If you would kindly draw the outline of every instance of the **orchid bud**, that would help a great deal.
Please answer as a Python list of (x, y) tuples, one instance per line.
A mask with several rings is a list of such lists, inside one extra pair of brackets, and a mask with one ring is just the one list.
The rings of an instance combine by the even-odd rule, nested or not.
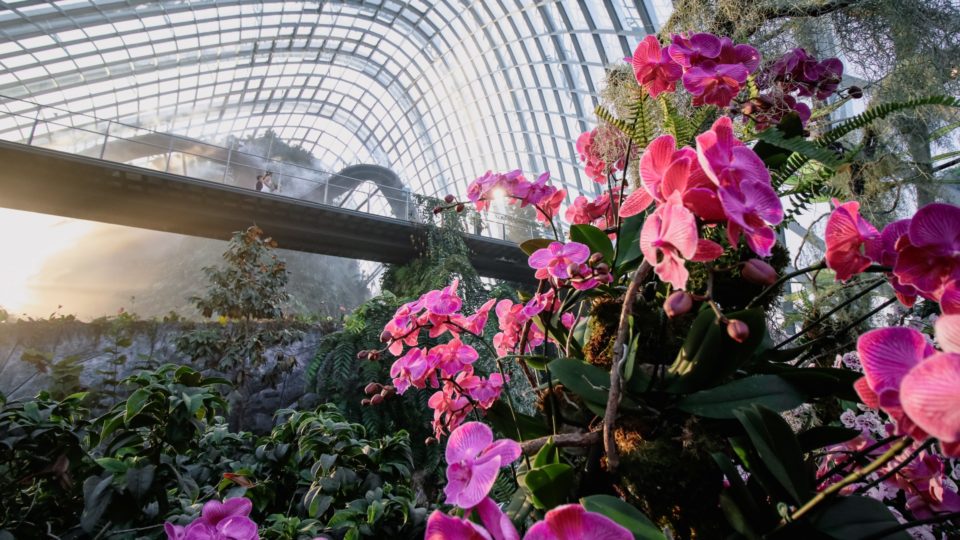
[(374, 394), (370, 399), (371, 403), (373, 406), (377, 406), (383, 403), (384, 399), (381, 395), (377, 394)]
[(368, 355), (368, 359), (371, 361), (375, 361), (379, 360), (381, 355), (380, 351), (375, 350), (371, 350)]
[(361, 405), (364, 406), (369, 406), (371, 403), (371, 399), (367, 398), (365, 398), (361, 400)]
[(589, 257), (588, 264), (593, 267), (603, 260), (604, 256), (602, 253), (596, 252)]
[(750, 333), (749, 326), (741, 320), (734, 319), (730, 319), (727, 324), (727, 332), (730, 338), (739, 343), (744, 343), (749, 337)]
[(435, 215), (440, 213), (444, 210), (443, 209), (441, 206), (437, 206), (433, 208), (433, 214), (435, 214)]
[(392, 339), (392, 335), (389, 331), (385, 330), (381, 333), (380, 337), (380, 341), (383, 342), (388, 342)]
[(691, 310), (693, 303), (692, 298), (689, 293), (682, 291), (676, 291), (667, 298), (663, 305), (663, 309), (670, 318), (685, 314)]
[(595, 266), (595, 271), (599, 274), (608, 274), (610, 271), (610, 266), (603, 262), (601, 262)]
[(438, 439), (437, 439), (433, 437), (429, 437), (425, 439), (424, 443), (426, 446), (430, 446), (435, 445), (439, 443)]
[(367, 358), (369, 354), (369, 350), (362, 350), (357, 353), (356, 358), (359, 360), (363, 360)]
[(384, 398), (388, 398), (393, 396), (396, 395), (396, 389), (395, 387), (391, 385), (386, 385), (388, 386), (384, 386), (383, 391), (382, 389), (381, 394)]
[(456, 212), (458, 212), (459, 213), (464, 211), (465, 207), (466, 206), (462, 203), (458, 203), (456, 207)]
[(575, 263), (570, 263), (567, 268), (568, 276), (569, 274), (572, 278), (573, 277), (579, 276), (579, 265)]
[(382, 388), (381, 384), (374, 382), (370, 382), (364, 389), (364, 393), (368, 396), (379, 392)]
[(448, 194), (444, 197), (444, 201), (449, 204), (453, 202), (455, 199), (454, 195), (452, 194)]
[(765, 286), (769, 286), (775, 283), (779, 278), (775, 269), (770, 265), (764, 261), (755, 258), (750, 260), (745, 263), (742, 269), (741, 274), (744, 279), (749, 282)]
[(855, 86), (850, 86), (847, 90), (847, 94), (854, 99), (858, 99), (862, 98), (864, 94), (862, 88)]

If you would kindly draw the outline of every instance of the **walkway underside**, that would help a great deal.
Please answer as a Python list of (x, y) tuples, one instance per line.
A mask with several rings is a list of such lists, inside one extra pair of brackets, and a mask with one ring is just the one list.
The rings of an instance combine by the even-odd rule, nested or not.
[[(77, 155), (0, 141), (0, 206), (8, 208), (215, 239), (228, 240), (233, 232), (256, 224), (276, 240), (281, 248), (386, 263), (405, 263), (418, 256), (418, 247), (425, 245), (426, 226), (420, 224), (189, 178)], [(474, 266), (483, 277), (528, 282), (533, 278), (524, 255), (514, 243), (471, 235), (464, 235)]]

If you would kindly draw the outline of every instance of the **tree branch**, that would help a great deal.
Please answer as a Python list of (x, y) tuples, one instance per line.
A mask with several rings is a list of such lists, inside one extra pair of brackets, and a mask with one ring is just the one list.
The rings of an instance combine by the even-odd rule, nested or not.
[(649, 274), (653, 267), (645, 260), (635, 272), (624, 297), (618, 331), (613, 348), (613, 356), (610, 375), (610, 386), (607, 404), (603, 420), (603, 430), (604, 446), (607, 458), (607, 469), (612, 472), (619, 466), (619, 457), (617, 452), (614, 434), (614, 427), (621, 398), (621, 373), (625, 359), (626, 361), (627, 338), (629, 331), (629, 321), (635, 299), (640, 286)]
[(560, 447), (587, 447), (592, 446), (600, 442), (601, 438), (601, 432), (596, 431), (581, 433), (569, 433), (553, 435), (538, 438), (520, 443), (523, 455), (530, 455), (535, 454), (552, 438), (555, 446)]

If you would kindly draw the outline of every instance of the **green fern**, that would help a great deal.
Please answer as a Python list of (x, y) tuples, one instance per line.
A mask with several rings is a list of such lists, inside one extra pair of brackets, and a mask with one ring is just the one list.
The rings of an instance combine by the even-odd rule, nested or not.
[(778, 129), (774, 127), (757, 133), (757, 139), (786, 150), (789, 150), (806, 158), (817, 161), (831, 168), (835, 169), (842, 165), (843, 163), (834, 152), (800, 137), (787, 137)]
[(860, 114), (845, 120), (815, 141), (821, 146), (826, 146), (837, 141), (844, 136), (856, 130), (866, 127), (875, 121), (901, 111), (928, 105), (960, 108), (960, 98), (941, 95), (914, 99), (902, 102), (895, 102), (883, 104), (872, 108)]
[(656, 133), (656, 119), (654, 115), (654, 108), (651, 103), (648, 94), (644, 92), (641, 96), (634, 104), (631, 111), (632, 130), (628, 133), (636, 144), (641, 148), (646, 148), (655, 137)]
[(625, 134), (629, 135), (632, 131), (630, 125), (626, 122), (617, 118), (609, 111), (601, 105), (598, 105), (595, 109), (595, 113), (599, 119), (616, 127)]

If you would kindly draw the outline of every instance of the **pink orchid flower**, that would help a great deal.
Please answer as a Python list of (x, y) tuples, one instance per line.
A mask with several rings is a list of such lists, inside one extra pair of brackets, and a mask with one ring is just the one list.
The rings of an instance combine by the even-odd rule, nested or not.
[(631, 60), (636, 78), (639, 84), (647, 90), (651, 97), (655, 98), (663, 92), (675, 92), (676, 82), (682, 77), (682, 67), (671, 58), (667, 48), (662, 49), (659, 40), (654, 35), (648, 35), (637, 46)]
[[(652, 201), (663, 202), (674, 191), (680, 191), (685, 206), (704, 222), (719, 222), (726, 218), (717, 195), (717, 188), (706, 175), (699, 164), (694, 149), (687, 147), (677, 150), (674, 136), (664, 135), (653, 140), (643, 153), (639, 166), (643, 189), (637, 189), (625, 200), (620, 210), (620, 217), (629, 217), (643, 211)], [(675, 164), (685, 158), (689, 163), (679, 167)]]
[(209, 501), (205, 503), (201, 511), (201, 516), (185, 527), (181, 527), (168, 522), (163, 525), (169, 540), (217, 540), (225, 538), (237, 540), (259, 540), (257, 524), (248, 518), (252, 508), (252, 502), (248, 499), (240, 497), (226, 500), (222, 503), (218, 501)]
[(488, 299), (474, 314), (466, 317), (459, 315), (455, 315), (451, 317), (453, 325), (459, 329), (475, 334), (482, 334), (486, 325), (489, 313), (496, 303), (496, 299)]
[(446, 343), (435, 346), (431, 349), (431, 353), (437, 357), (436, 368), (440, 370), (442, 375), (446, 377), (452, 376), (477, 360), (480, 354), (471, 346), (464, 344), (457, 336)]
[[(504, 299), (497, 303), (495, 310), (498, 320), (499, 327), (501, 331), (494, 336), (493, 343), (498, 355), (504, 355), (509, 354), (519, 345), (520, 335), (525, 322), (531, 317), (524, 314), (526, 307), (522, 304), (514, 304), (510, 299)], [(527, 336), (525, 352), (529, 352), (544, 342), (544, 333), (537, 326), (531, 324)]]
[(960, 207), (944, 203), (932, 203), (918, 210), (911, 220), (906, 235), (901, 236), (897, 244), (898, 257), (893, 272), (899, 279), (902, 284), (913, 286), (924, 297), (938, 302), (947, 285), (960, 279)]
[(540, 249), (531, 254), (527, 263), (533, 268), (539, 270), (536, 274), (538, 279), (545, 279), (547, 275), (562, 279), (566, 279), (570, 277), (568, 270), (569, 264), (582, 264), (590, 257), (590, 249), (584, 244), (576, 242), (570, 242), (566, 244), (559, 242), (551, 242), (547, 248)]
[(826, 259), (827, 266), (835, 272), (837, 281), (845, 281), (866, 269), (875, 260), (879, 260), (881, 251), (880, 234), (875, 227), (864, 219), (859, 213), (859, 202), (853, 201), (841, 204), (834, 198), (835, 209), (828, 218), (825, 231)]
[(468, 519), (452, 517), (437, 510), (433, 512), (428, 520), (425, 540), (520, 540), (520, 536), (510, 520), (490, 498), (486, 498), (473, 509), (479, 517), (482, 527)]
[[(903, 219), (888, 224), (880, 234), (880, 252), (879, 263), (890, 268), (895, 268), (899, 253), (896, 248), (900, 238), (908, 234), (910, 219)], [(898, 299), (904, 306), (909, 307), (913, 306), (917, 298), (917, 290), (913, 286), (904, 284), (900, 280), (893, 272), (887, 272), (886, 275)]]
[(944, 287), (940, 300), (940, 307), (943, 314), (960, 314), (960, 282), (952, 281)]
[(585, 162), (585, 174), (596, 182), (605, 184), (608, 175), (624, 168), (627, 146), (626, 136), (613, 126), (601, 125), (590, 131), (582, 133), (577, 139), (576, 147), (580, 160)]
[(485, 499), (497, 477), (500, 468), (507, 466), (517, 459), (521, 452), (520, 445), (513, 440), (505, 439), (494, 441), (492, 430), (485, 424), (478, 422), (470, 422), (462, 425), (451, 433), (445, 452), (446, 460), (448, 464), (446, 474), (448, 482), (444, 489), (447, 498), (445, 502), (467, 509), (475, 507)]
[(690, 274), (684, 266), (684, 260), (712, 260), (722, 253), (722, 248), (711, 241), (698, 239), (695, 216), (683, 206), (679, 192), (674, 192), (666, 202), (658, 207), (656, 211), (645, 220), (640, 235), (640, 247), (646, 261), (653, 266), (656, 273), (663, 281), (670, 283), (677, 289), (683, 289)]
[(672, 44), (667, 47), (668, 53), (675, 62), (684, 68), (689, 68), (694, 65), (707, 61), (713, 61), (719, 56), (722, 46), (721, 39), (710, 33), (696, 33), (687, 37), (682, 34), (672, 34)]
[(567, 504), (555, 508), (546, 513), (544, 520), (531, 527), (525, 536), (523, 540), (573, 540), (598, 539), (609, 540), (633, 540), (634, 536), (631, 532), (604, 515), (587, 511), (579, 504)]
[(960, 394), (956, 391), (960, 383), (960, 316), (950, 315), (937, 320), (936, 335), (944, 352), (937, 352), (920, 332), (906, 327), (883, 328), (867, 332), (859, 338), (857, 348), (865, 376), (854, 383), (857, 392), (868, 406), (884, 410), (896, 424), (897, 432), (921, 440), (929, 435), (938, 438), (945, 455), (955, 457), (960, 456)]
[(398, 394), (403, 394), (412, 386), (421, 389), (425, 388), (427, 378), (431, 373), (438, 358), (434, 355), (428, 355), (423, 348), (411, 348), (393, 363), (390, 370), (390, 374)]
[[(592, 201), (581, 195), (576, 198), (573, 203), (566, 211), (565, 216), (568, 223), (573, 224), (593, 224), (602, 229), (606, 228), (608, 223), (612, 224), (614, 221), (614, 216), (613, 207), (609, 193), (605, 192)], [(613, 198), (617, 200), (618, 196)]]
[(459, 310), (462, 306), (462, 300), (457, 296), (456, 291), (459, 283), (459, 279), (454, 279), (450, 285), (440, 290), (431, 291), (425, 294), (422, 300), (424, 307), (431, 313), (435, 315), (450, 315)]
[(697, 136), (697, 156), (704, 173), (720, 188), (739, 185), (742, 181), (751, 180), (766, 184), (770, 184), (770, 175), (764, 163), (755, 152), (737, 139), (734, 133), (731, 118), (724, 116), (715, 121), (711, 129)]
[(434, 412), (434, 418), (432, 424), (435, 436), (439, 439), (462, 425), (473, 408), (467, 396), (460, 394), (452, 384), (445, 384), (441, 389), (433, 394), (428, 400), (428, 405)]
[(670, 47), (670, 55), (685, 68), (682, 78), (683, 86), (694, 96), (693, 105), (711, 104), (721, 107), (726, 107), (740, 91), (749, 75), (759, 67), (760, 56), (757, 50), (749, 45), (735, 44), (727, 37), (720, 38), (707, 34), (696, 34), (689, 39), (675, 37), (674, 42)]
[(551, 195), (544, 198), (536, 205), (536, 216), (537, 220), (543, 223), (548, 224), (558, 215), (562, 204), (566, 197), (566, 190), (555, 190)]

